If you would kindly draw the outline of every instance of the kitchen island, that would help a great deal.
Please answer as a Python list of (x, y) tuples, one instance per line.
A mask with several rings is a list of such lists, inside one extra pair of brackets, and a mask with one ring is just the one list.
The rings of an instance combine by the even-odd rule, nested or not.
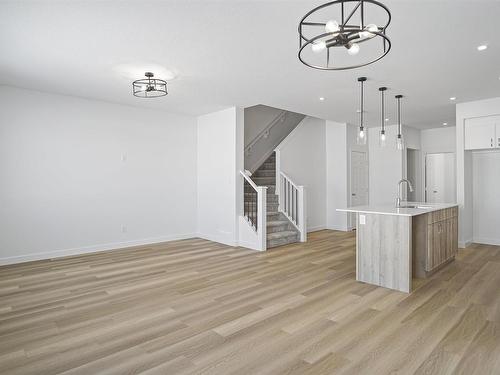
[(408, 293), (412, 291), (412, 277), (424, 278), (429, 276), (450, 262), (454, 260), (458, 245), (458, 204), (434, 204), (411, 202), (403, 202), (399, 208), (392, 206), (357, 206), (344, 209), (338, 209), (336, 211), (356, 213), (356, 280)]

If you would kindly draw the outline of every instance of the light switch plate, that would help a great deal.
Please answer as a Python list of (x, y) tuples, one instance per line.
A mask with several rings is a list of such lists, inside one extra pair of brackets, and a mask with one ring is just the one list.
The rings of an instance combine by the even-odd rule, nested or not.
[(366, 216), (361, 214), (359, 216), (359, 224), (361, 225), (365, 225), (366, 223)]

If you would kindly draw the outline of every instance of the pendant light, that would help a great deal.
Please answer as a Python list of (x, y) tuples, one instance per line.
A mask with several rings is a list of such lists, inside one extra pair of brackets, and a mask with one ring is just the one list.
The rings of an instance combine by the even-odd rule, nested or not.
[(359, 77), (357, 82), (360, 82), (360, 123), (359, 130), (357, 136), (357, 144), (362, 145), (366, 145), (367, 133), (365, 130), (364, 123), (364, 82), (368, 79), (365, 77)]
[(385, 120), (385, 98), (384, 98), (387, 87), (380, 87), (379, 90), (381, 94), (381, 129), (379, 139), (379, 143), (381, 147), (385, 147), (386, 145), (386, 141)]
[(403, 95), (396, 95), (395, 97), (397, 101), (397, 110), (398, 128), (398, 132), (396, 140), (396, 146), (398, 150), (403, 150), (405, 146), (404, 147), (404, 142), (402, 133), (401, 116), (401, 98), (403, 98)]

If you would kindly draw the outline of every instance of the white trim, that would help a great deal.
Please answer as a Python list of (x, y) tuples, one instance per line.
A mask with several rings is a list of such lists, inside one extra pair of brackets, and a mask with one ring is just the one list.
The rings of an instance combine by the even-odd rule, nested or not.
[(249, 250), (258, 251), (266, 251), (266, 249), (260, 249), (255, 247), (255, 244), (249, 241), (239, 241), (239, 247), (242, 247)]
[(494, 245), (499, 246), (500, 244), (500, 239), (496, 238), (492, 238), (474, 237), (472, 241), (474, 243), (490, 245)]
[(309, 233), (322, 230), (329, 229), (324, 225), (320, 225), (318, 226), (307, 228), (307, 233)]
[(11, 257), (0, 258), (0, 265), (5, 265), (21, 263), (40, 260), (45, 260), (63, 257), (96, 253), (105, 251), (126, 249), (132, 247), (141, 246), (173, 241), (194, 238), (198, 236), (194, 233), (188, 233), (190, 234), (171, 235), (152, 238), (129, 241), (95, 245), (76, 248), (37, 253), (28, 255), (23, 255)]
[(201, 233), (197, 233), (195, 236), (196, 237), (210, 241), (215, 242), (234, 247), (238, 247), (238, 242), (233, 239), (234, 240), (228, 240), (222, 236), (205, 234)]
[(458, 247), (463, 249), (469, 247), (473, 242), (474, 241), (470, 239), (470, 240), (463, 241), (459, 241), (458, 243)]
[(325, 229), (340, 231), (348, 232), (352, 231), (355, 227), (349, 226), (345, 226), (333, 225), (326, 228)]

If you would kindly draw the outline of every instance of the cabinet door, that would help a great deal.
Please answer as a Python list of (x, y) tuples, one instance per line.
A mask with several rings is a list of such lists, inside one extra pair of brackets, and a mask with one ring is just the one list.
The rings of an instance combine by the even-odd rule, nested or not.
[(497, 143), (495, 137), (495, 123), (496, 117), (485, 117), (483, 118), (465, 119), (465, 131), (464, 138), (466, 150), (483, 149), (494, 148)]
[(442, 237), (442, 222), (436, 222), (430, 225), (429, 225), (427, 257), (426, 267), (426, 271), (431, 271), (440, 264), (440, 260), (441, 254), (443, 250), (442, 245), (443, 244)]
[(499, 148), (500, 148), (500, 121), (497, 121), (496, 126), (496, 147)]

